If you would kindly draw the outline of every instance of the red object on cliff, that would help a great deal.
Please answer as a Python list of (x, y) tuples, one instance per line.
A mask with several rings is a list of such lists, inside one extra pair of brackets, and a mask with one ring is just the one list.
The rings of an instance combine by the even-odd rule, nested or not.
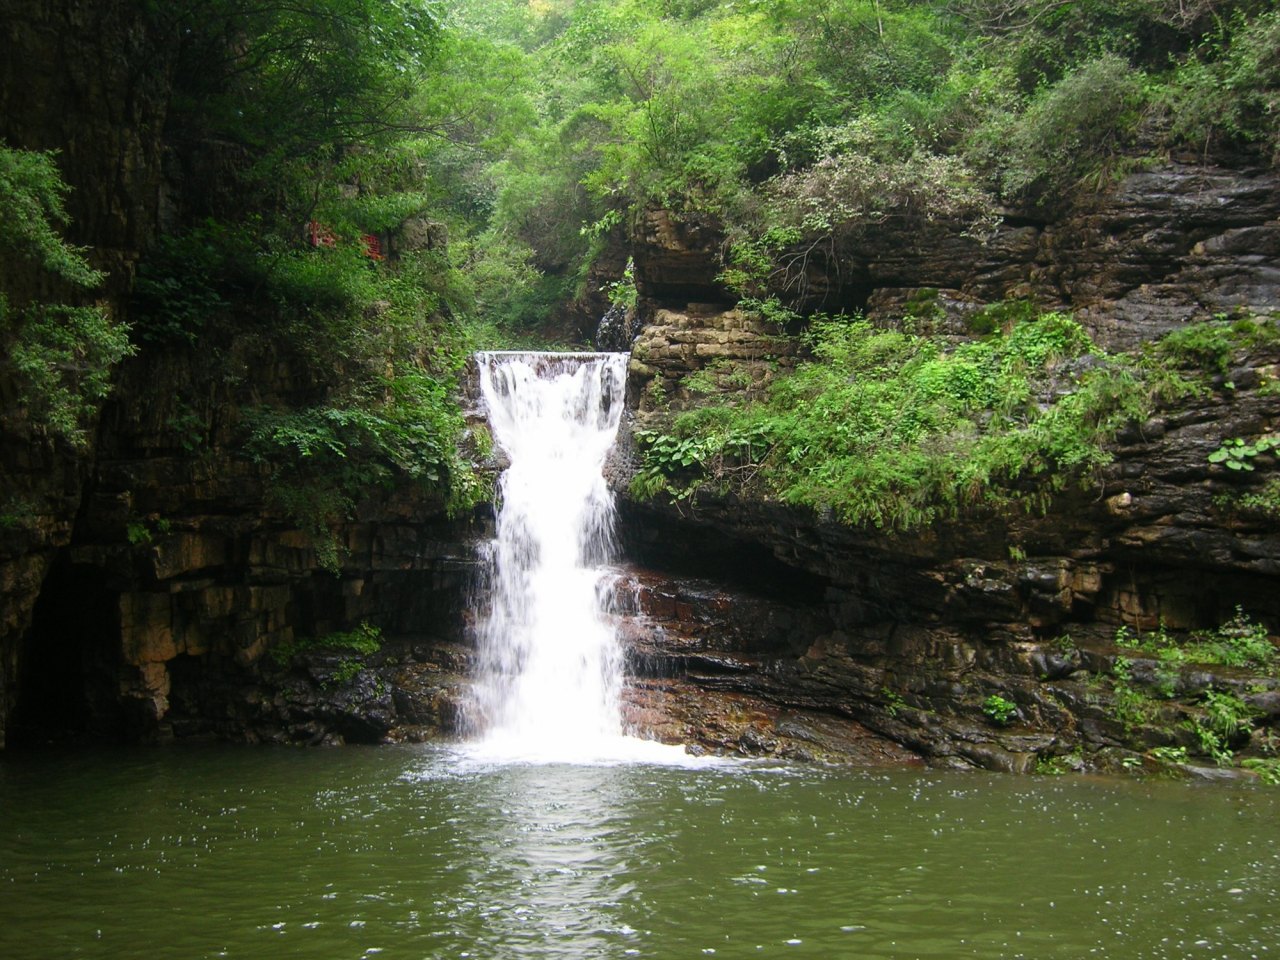
[(309, 243), (314, 247), (334, 247), (336, 243), (336, 237), (328, 227), (317, 221), (312, 220), (307, 225)]
[(374, 260), (380, 261), (385, 259), (382, 249), (380, 240), (378, 236), (370, 234), (366, 234), (362, 236), (365, 255)]

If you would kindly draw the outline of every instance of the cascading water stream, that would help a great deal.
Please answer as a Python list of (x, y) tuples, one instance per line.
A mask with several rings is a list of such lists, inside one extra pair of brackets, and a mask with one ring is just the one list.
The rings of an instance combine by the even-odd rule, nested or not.
[(622, 410), (627, 354), (485, 353), (478, 355), (481, 388), (494, 438), (511, 460), (501, 479), (496, 540), (490, 545), (492, 577), (488, 611), (478, 626), (479, 670), (473, 706), (483, 752), (519, 759), (598, 759), (628, 753), (620, 719), (621, 653), (606, 611), (608, 591), (601, 587), (603, 567), (612, 554), (613, 500), (601, 470), (615, 438)]

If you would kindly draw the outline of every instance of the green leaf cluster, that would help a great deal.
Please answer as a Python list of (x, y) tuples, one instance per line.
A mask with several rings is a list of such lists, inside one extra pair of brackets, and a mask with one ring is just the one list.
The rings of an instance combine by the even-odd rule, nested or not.
[(0, 143), (0, 210), (4, 226), (0, 233), (0, 248), (7, 254), (33, 262), (49, 273), (79, 288), (95, 288), (103, 278), (84, 258), (85, 251), (67, 243), (57, 229), (68, 222), (64, 199), (69, 189), (61, 178), (54, 153), (14, 149)]
[[(317, 637), (303, 638), (276, 645), (270, 651), (271, 658), (279, 666), (286, 666), (299, 654), (317, 650), (343, 650), (366, 656), (376, 653), (381, 649), (383, 637), (381, 628), (363, 621), (350, 631), (336, 631)], [(343, 663), (355, 662), (359, 670), (359, 661), (343, 661)]]
[(1157, 630), (1138, 636), (1126, 628), (1117, 633), (1116, 642), (1118, 646), (1154, 653), (1176, 670), (1184, 663), (1212, 664), (1263, 669), (1272, 666), (1280, 655), (1265, 626), (1253, 620), (1238, 604), (1234, 614), (1215, 629), (1194, 631), (1186, 638), (1177, 637), (1162, 624)]
[(1248, 758), (1241, 761), (1241, 767), (1253, 771), (1263, 783), (1272, 786), (1280, 786), (1280, 758)]
[(996, 726), (1008, 726), (1016, 718), (1018, 711), (1017, 704), (1000, 694), (991, 694), (982, 702), (982, 711)]
[(1207, 374), (1226, 375), (1235, 359), (1252, 350), (1280, 344), (1280, 329), (1275, 320), (1243, 315), (1232, 320), (1224, 315), (1211, 321), (1191, 324), (1173, 331), (1158, 341), (1151, 349), (1153, 358), (1177, 367), (1191, 367)]
[(156, 30), (172, 31), (183, 38), (174, 69), (178, 97), (171, 119), (179, 136), (232, 141), (249, 149), (263, 174), (281, 169), (280, 164), (343, 144), (388, 142), (417, 125), (406, 107), (428, 75), (440, 30), (434, 8), (420, 0), (305, 0), (286, 4), (258, 0), (171, 0), (147, 5)]
[(483, 491), (470, 465), (459, 454), (457, 445), (463, 426), (462, 416), (451, 396), (451, 385), (418, 372), (382, 382), (380, 395), (350, 395), (322, 405), (300, 409), (260, 409), (249, 413), (246, 452), (269, 470), (271, 500), (309, 534), (323, 567), (337, 573), (344, 554), (339, 530), (361, 501), (376, 489), (406, 479), (433, 493), (442, 493), (451, 512), (471, 507)]
[(1205, 693), (1199, 714), (1189, 721), (1187, 727), (1195, 737), (1201, 750), (1221, 766), (1230, 766), (1234, 758), (1232, 743), (1251, 729), (1257, 713), (1234, 693), (1210, 689)]
[(16, 267), (28, 267), (37, 279), (28, 288), (57, 292), (21, 295), (11, 303), (10, 294), (0, 289), (0, 339), (7, 355), (0, 365), (17, 386), (17, 399), (27, 419), (41, 432), (80, 447), (87, 444), (86, 426), (110, 390), (111, 369), (132, 351), (128, 327), (114, 321), (102, 307), (87, 303), (91, 290), (100, 284), (104, 276), (87, 263), (85, 251), (66, 242), (58, 230), (68, 221), (64, 203), (68, 190), (59, 173), (54, 153), (12, 149), (0, 142), (0, 254)]
[(1110, 459), (1104, 444), (1121, 425), (1146, 411), (1149, 398), (1133, 368), (1099, 353), (1081, 327), (1065, 314), (1051, 313), (1016, 323), (1009, 331), (953, 346), (933, 337), (878, 329), (857, 317), (816, 320), (808, 334), (815, 359), (776, 379), (767, 396), (733, 405), (721, 402), (677, 416), (668, 432), (650, 431), (637, 435), (644, 461), (632, 489), (639, 496), (706, 488), (750, 493), (833, 512), (841, 521), (899, 531), (975, 509), (1021, 503), (1029, 508), (1072, 479), (1083, 479)]
[(1209, 463), (1222, 465), (1231, 470), (1252, 472), (1255, 468), (1251, 460), (1261, 454), (1276, 449), (1280, 444), (1280, 436), (1266, 435), (1249, 442), (1241, 438), (1230, 438), (1206, 457)]

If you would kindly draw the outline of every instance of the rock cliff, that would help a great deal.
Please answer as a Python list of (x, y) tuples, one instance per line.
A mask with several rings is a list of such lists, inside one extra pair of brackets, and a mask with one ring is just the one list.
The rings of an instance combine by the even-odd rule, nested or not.
[[(626, 709), (639, 730), (707, 750), (896, 763), (913, 757), (1016, 771), (1043, 764), (1146, 763), (1142, 750), (1196, 748), (1205, 691), (1232, 691), (1253, 711), (1253, 738), (1234, 733), (1234, 750), (1274, 748), (1280, 684), (1245, 668), (1169, 665), (1155, 648), (1128, 645), (1131, 635), (1214, 628), (1241, 606), (1274, 632), (1280, 627), (1280, 529), (1264, 499), (1276, 452), (1260, 451), (1250, 472), (1209, 461), (1226, 440), (1275, 434), (1280, 413), (1280, 352), (1239, 350), (1207, 390), (1123, 432), (1094, 487), (1057, 494), (1044, 515), (984, 515), (895, 536), (772, 502), (704, 493), (678, 504), (627, 496), (628, 437), (613, 467), (631, 606), (620, 619), (633, 676)], [(0, 382), (0, 510), (0, 744), (37, 743), (61, 731), (149, 739), (202, 736), (297, 742), (410, 738), (456, 730), (469, 658), (466, 631), (482, 517), (448, 520), (442, 504), (409, 487), (375, 491), (335, 533), (342, 548), (337, 572), (322, 570), (313, 542), (271, 501), (268, 474), (242, 451), (246, 407), (311, 403), (318, 386), (306, 359), (267, 348), (243, 326), (202, 347), (152, 344), (123, 365), (88, 450), (73, 450), (36, 438)], [(838, 255), (817, 246), (786, 279), (806, 310), (859, 309), (881, 325), (911, 324), (959, 339), (980, 306), (1015, 297), (1072, 310), (1109, 349), (1130, 349), (1189, 322), (1239, 310), (1280, 310), (1280, 178), (1273, 172), (1186, 161), (1157, 164), (1051, 218), (1014, 210), (985, 242), (939, 224), (915, 232), (888, 223)], [(174, 37), (156, 36), (133, 2), (64, 1), (0, 13), (0, 137), (27, 148), (59, 149), (77, 241), (111, 274), (103, 303), (123, 317), (138, 255), (197, 178), (198, 160), (168, 153), (163, 136)], [(723, 238), (714, 220), (653, 209), (608, 257), (615, 275), (631, 254), (640, 298), (629, 389), (633, 426), (689, 407), (718, 392), (757, 393), (802, 358), (799, 344), (734, 305), (718, 279)], [(363, 621), (382, 628), (382, 649), (355, 657), (350, 639)], [(5, 274), (6, 290), (31, 290), (36, 278)], [(1164, 692), (1134, 708), (1131, 695), (1139, 684)], [(583, 332), (590, 317), (570, 310), (562, 325)], [(604, 303), (602, 273), (585, 302)]]
[[(81, 449), (50, 440), (31, 428), (6, 377), (0, 387), (0, 744), (36, 743), (68, 733), (146, 739), (199, 735), (312, 741), (330, 738), (383, 739), (392, 727), (452, 724), (452, 700), (439, 692), (457, 686), (457, 658), (449, 646), (460, 634), (471, 547), (465, 528), (445, 520), (443, 505), (407, 488), (373, 493), (355, 520), (336, 531), (344, 556), (337, 573), (321, 570), (312, 542), (270, 501), (266, 471), (243, 453), (243, 410), (260, 404), (305, 405), (318, 396), (315, 366), (255, 334), (253, 316), (199, 344), (151, 339), (116, 371), (113, 394)], [(218, 191), (218, 144), (172, 144), (166, 136), (179, 38), (132, 0), (59, 0), (47, 4), (0, 4), (0, 136), (10, 147), (52, 151), (68, 187), (69, 241), (82, 246), (108, 280), (93, 295), (114, 317), (128, 321), (135, 270), (162, 225)], [(349, 653), (315, 642), (367, 620), (381, 624), (387, 638), (369, 670), (352, 671)], [(38, 270), (10, 261), (0, 278), (12, 304), (47, 292)]]
[[(1204, 396), (1180, 402), (1122, 433), (1113, 444), (1113, 460), (1092, 488), (1058, 495), (1044, 515), (988, 515), (894, 535), (849, 526), (800, 508), (703, 492), (683, 501), (623, 499), (622, 522), (629, 555), (647, 565), (696, 579), (695, 588), (669, 582), (666, 593), (695, 599), (717, 590), (740, 599), (757, 623), (804, 623), (803, 629), (742, 631), (725, 623), (723, 599), (690, 615), (721, 626), (690, 633), (667, 625), (670, 642), (639, 644), (658, 675), (680, 674), (707, 691), (735, 690), (782, 709), (806, 708), (852, 718), (928, 756), (1008, 770), (1026, 770), (1049, 758), (1191, 742), (1189, 716), (1167, 705), (1138, 718), (1120, 716), (1113, 695), (1129, 688), (1111, 678), (1133, 661), (1148, 679), (1160, 666), (1154, 653), (1115, 647), (1117, 633), (1210, 629), (1241, 605), (1276, 631), (1280, 612), (1274, 588), (1280, 567), (1280, 528), (1272, 513), (1235, 507), (1242, 493), (1260, 491), (1273, 459), (1264, 454), (1256, 472), (1229, 469), (1208, 459), (1228, 439), (1270, 434), (1280, 413), (1273, 383), (1280, 355), (1264, 349), (1238, 352)], [(882, 326), (910, 322), (961, 339), (974, 309), (1007, 297), (1029, 298), (1047, 308), (1070, 308), (1110, 349), (1132, 348), (1193, 321), (1244, 309), (1265, 315), (1280, 306), (1280, 179), (1271, 173), (1172, 163), (1133, 175), (1053, 223), (1010, 217), (986, 243), (941, 228), (909, 236), (886, 229), (837, 262), (811, 255), (801, 286), (809, 306), (861, 309)], [(647, 215), (635, 254), (646, 325), (632, 355), (630, 390), (639, 423), (649, 426), (699, 400), (687, 385), (721, 391), (754, 389), (794, 357), (762, 322), (741, 316), (708, 281), (722, 239), (705, 221), (683, 228), (672, 213), (654, 210)], [(1255, 700), (1268, 739), (1276, 680), (1226, 668), (1177, 681), (1191, 698), (1215, 683)], [(990, 697), (1005, 699), (1013, 712), (993, 722)], [(749, 737), (757, 745), (773, 736), (767, 722)], [(739, 374), (737, 384), (724, 381), (725, 358)]]
[[(89, 248), (90, 260), (109, 277), (99, 294), (110, 313), (121, 315), (139, 253), (155, 226), (161, 194), (161, 130), (167, 109), (170, 38), (152, 35), (145, 17), (134, 2), (67, 2), (34, 5), (7, 3), (0, 10), (0, 139), (17, 148), (58, 151), (57, 164), (72, 190), (67, 202), (72, 242)], [(0, 383), (0, 474), (3, 478), (3, 522), (0, 526), (0, 744), (4, 743), (4, 721), (16, 704), (21, 638), (28, 633), (38, 595), (61, 550), (68, 546), (90, 469), (91, 455), (37, 439), (16, 402), (15, 387), (6, 380)], [(44, 281), (34, 269), (11, 259), (5, 266), (3, 287), (13, 303), (43, 292)]]

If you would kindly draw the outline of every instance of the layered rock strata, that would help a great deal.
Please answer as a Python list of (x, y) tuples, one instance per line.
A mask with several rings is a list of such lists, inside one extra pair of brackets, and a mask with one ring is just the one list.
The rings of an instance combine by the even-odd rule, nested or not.
[[(674, 674), (718, 697), (726, 690), (761, 699), (784, 711), (802, 708), (855, 720), (935, 760), (1022, 771), (1054, 757), (1121, 757), (1125, 750), (1193, 746), (1191, 702), (1211, 688), (1236, 692), (1256, 710), (1260, 742), (1273, 734), (1276, 679), (1230, 668), (1189, 668), (1163, 680), (1169, 699), (1140, 718), (1122, 716), (1117, 669), (1151, 685), (1162, 668), (1154, 654), (1115, 645), (1117, 633), (1206, 629), (1225, 622), (1239, 604), (1275, 632), (1280, 625), (1280, 527), (1271, 510), (1239, 506), (1261, 499), (1276, 457), (1264, 452), (1247, 472), (1208, 459), (1227, 440), (1271, 435), (1280, 417), (1275, 386), (1279, 355), (1261, 350), (1237, 355), (1209, 390), (1125, 431), (1113, 445), (1114, 461), (1092, 485), (1056, 496), (1044, 514), (981, 516), (896, 535), (854, 528), (801, 508), (704, 491), (676, 502), (623, 500), (621, 515), (628, 554), (646, 565), (703, 581), (692, 597), (718, 590), (751, 611), (762, 628), (748, 637), (737, 629), (703, 630), (704, 646), (692, 657), (682, 629), (670, 624), (636, 647), (658, 675)], [(1131, 348), (1186, 324), (1237, 310), (1266, 314), (1280, 306), (1280, 182), (1273, 173), (1171, 164), (1130, 176), (1113, 191), (1053, 223), (1010, 218), (987, 243), (940, 229), (904, 237), (887, 228), (834, 263), (811, 257), (805, 282), (809, 306), (862, 308), (875, 323), (920, 328), (958, 339), (971, 335), (969, 320), (980, 307), (1013, 296), (1072, 311), (1111, 349)], [(720, 248), (713, 226), (672, 227), (672, 214), (652, 212), (635, 255), (646, 325), (633, 353), (630, 389), (639, 423), (647, 427), (700, 402), (699, 394), (734, 391), (724, 372), (737, 371), (739, 391), (759, 390), (770, 369), (791, 359), (771, 346), (769, 329), (723, 304), (707, 304), (715, 284), (694, 284)], [(766, 626), (777, 615), (806, 627), (784, 636)], [(990, 697), (1007, 700), (1012, 713), (993, 721)], [(679, 302), (692, 289), (700, 302)], [(616, 468), (623, 491), (627, 469)]]

